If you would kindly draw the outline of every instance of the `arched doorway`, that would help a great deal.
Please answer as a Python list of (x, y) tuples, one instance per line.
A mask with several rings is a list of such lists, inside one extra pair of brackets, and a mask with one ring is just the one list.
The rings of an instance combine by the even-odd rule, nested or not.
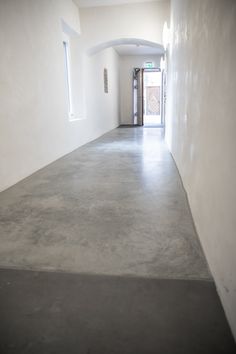
[[(162, 77), (162, 71), (160, 68), (160, 63), (165, 53), (163, 45), (150, 41), (138, 38), (116, 38), (105, 42), (99, 43), (91, 47), (86, 51), (89, 56), (97, 55), (100, 52), (109, 48), (113, 48), (120, 55), (120, 68), (119, 72), (120, 80), (120, 121), (121, 125), (143, 125), (145, 120), (150, 121), (156, 118), (155, 125), (163, 125), (164, 120), (163, 115), (163, 100)], [(145, 66), (146, 63), (152, 64), (151, 69)], [(150, 79), (150, 75), (155, 79), (153, 83)], [(156, 75), (159, 81), (156, 85)], [(124, 60), (124, 58), (129, 58), (129, 60)], [(139, 56), (140, 60), (137, 59)]]

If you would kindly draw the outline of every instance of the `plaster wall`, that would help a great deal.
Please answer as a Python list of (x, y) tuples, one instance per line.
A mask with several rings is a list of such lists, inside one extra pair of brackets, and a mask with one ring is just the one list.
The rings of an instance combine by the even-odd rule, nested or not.
[[(97, 137), (112, 129), (113, 129), (119, 125), (119, 57), (116, 51), (112, 48), (108, 48), (95, 55), (86, 57), (86, 80), (85, 84), (86, 90), (86, 102), (88, 122), (87, 130), (89, 131), (89, 136)], [(104, 68), (106, 68), (108, 73), (108, 93), (104, 93)]]
[(235, 255), (236, 245), (235, 231), (236, 227), (236, 161), (235, 157), (236, 147), (235, 133), (236, 129), (236, 121), (235, 117), (236, 107), (235, 93), (236, 89), (236, 73), (235, 69), (236, 57), (236, 3), (232, 0), (215, 0), (201, 1), (173, 0), (171, 7), (171, 43), (169, 49), (169, 67), (167, 105), (166, 139), (181, 174), (188, 196), (195, 224), (227, 316), (233, 332), (236, 339), (236, 259)]
[(133, 91), (132, 87), (133, 83), (132, 80), (133, 74), (133, 69), (136, 67), (143, 67), (146, 61), (152, 61), (157, 68), (160, 64), (160, 56), (138, 55), (140, 56), (120, 56), (120, 124), (133, 124)]
[(156, 2), (152, 2), (131, 4), (125, 4), (118, 6), (107, 6), (87, 8), (80, 8), (81, 24), (84, 34), (84, 43), (87, 48), (89, 48), (105, 42), (122, 38), (137, 38), (162, 44), (162, 34), (164, 22), (169, 21), (170, 7), (169, 1), (160, 1)]
[[(0, 58), (0, 158), (0, 191), (5, 189), (53, 161), (118, 125), (118, 62), (117, 55), (113, 49), (107, 50), (92, 58), (87, 58), (83, 48), (78, 7), (70, 0), (5, 0), (0, 2), (0, 39), (2, 50), (2, 54)], [(72, 87), (75, 110), (75, 117), (74, 121), (69, 121), (66, 94), (64, 57), (62, 41), (63, 36), (62, 19), (71, 31), (71, 69), (73, 76)], [(105, 95), (103, 91), (103, 67), (109, 67), (110, 87), (110, 93)], [(98, 92), (91, 87), (95, 82)]]

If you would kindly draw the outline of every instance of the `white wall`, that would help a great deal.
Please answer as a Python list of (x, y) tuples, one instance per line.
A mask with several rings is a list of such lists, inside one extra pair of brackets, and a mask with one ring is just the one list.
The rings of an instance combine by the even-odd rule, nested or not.
[(157, 1), (159, 2), (154, 2), (130, 4), (126, 4), (119, 6), (109, 6), (89, 8), (84, 8), (80, 9), (81, 19), (81, 23), (84, 33), (84, 38), (85, 46), (88, 48), (92, 47), (104, 42), (121, 38), (136, 38), (155, 42), (161, 44), (162, 42), (162, 33), (164, 22), (169, 21), (170, 7), (169, 1)]
[(236, 72), (235, 68), (236, 58), (236, 1), (213, 0), (203, 1), (173, 0), (171, 11), (171, 26), (172, 38), (169, 54), (168, 101), (167, 116), (166, 139), (176, 161), (186, 189), (196, 227), (212, 272), (226, 313), (236, 338), (236, 239), (236, 140), (235, 136), (236, 128), (235, 114), (236, 110)]
[(160, 56), (146, 55), (141, 55), (139, 56), (120, 56), (120, 124), (133, 124), (133, 96), (132, 87), (133, 83), (132, 80), (133, 74), (133, 70), (135, 67), (139, 68), (143, 67), (146, 61), (150, 61), (154, 62), (155, 67), (160, 67)]
[[(163, 24), (169, 17), (169, 1), (154, 3), (97, 8), (83, 9), (81, 24), (77, 6), (70, 0), (2, 0), (0, 4), (0, 38), (3, 52), (0, 58), (1, 77), (0, 90), (0, 191), (5, 189), (53, 161), (111, 129), (119, 125), (118, 84), (118, 55), (113, 49), (108, 49), (94, 56), (87, 56), (87, 49), (105, 41), (122, 37), (131, 37), (145, 39), (161, 43), (161, 37)], [(66, 92), (62, 38), (62, 19), (71, 30), (71, 70), (73, 78), (72, 91), (74, 110), (76, 120), (69, 122)], [(103, 70), (105, 66), (109, 69), (110, 90), (108, 94), (103, 93)]]
[[(117, 55), (112, 49), (105, 51), (100, 55), (89, 58), (84, 54), (82, 39), (80, 35), (80, 23), (78, 9), (71, 0), (2, 0), (0, 4), (0, 39), (2, 51), (0, 58), (0, 183), (0, 190), (3, 190), (58, 158), (66, 154), (90, 140), (95, 138), (118, 125), (118, 64)], [(81, 119), (69, 123), (65, 87), (64, 62), (61, 18), (75, 31), (73, 38), (72, 69), (75, 81), (81, 85), (74, 85), (74, 98), (76, 102), (76, 117)], [(112, 90), (106, 95), (103, 91), (103, 67), (109, 67), (110, 86)], [(89, 104), (86, 111), (86, 100)]]
[[(86, 58), (87, 69), (86, 86), (87, 113), (89, 126), (88, 125), (88, 130), (92, 136), (96, 137), (103, 134), (119, 125), (119, 56), (113, 48), (108, 48), (95, 55)], [(104, 93), (104, 83), (103, 78), (104, 68), (108, 69), (108, 93)]]
[[(162, 33), (165, 20), (169, 23), (170, 11), (170, 5), (169, 1), (152, 2), (131, 4), (126, 4), (118, 6), (108, 6), (89, 8), (80, 8), (81, 25), (83, 32), (83, 45), (86, 51), (102, 43), (122, 38), (136, 38), (162, 44)], [(120, 56), (120, 124), (132, 124), (132, 71), (134, 67), (142, 66), (144, 61), (152, 59), (156, 62), (159, 67), (160, 58), (151, 56)]]

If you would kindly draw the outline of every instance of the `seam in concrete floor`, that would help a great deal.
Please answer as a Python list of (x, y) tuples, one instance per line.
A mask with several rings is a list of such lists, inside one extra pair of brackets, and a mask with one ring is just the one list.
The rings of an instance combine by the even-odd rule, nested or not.
[(213, 278), (194, 278), (186, 277), (188, 278), (178, 277), (168, 277), (164, 278), (160, 277), (155, 277), (150, 276), (148, 277), (140, 275), (134, 274), (113, 274), (105, 273), (107, 274), (95, 273), (82, 272), (74, 271), (69, 271), (61, 269), (61, 270), (50, 269), (48, 268), (46, 269), (30, 267), (9, 266), (7, 265), (5, 266), (1, 264), (0, 267), (0, 271), (2, 270), (23, 271), (35, 272), (40, 273), (38, 272), (48, 273), (69, 274), (77, 274), (83, 276), (99, 276), (110, 277), (114, 276), (120, 278), (126, 277), (131, 279), (134, 278), (152, 280), (172, 280), (189, 281), (187, 280), (194, 281), (199, 281), (204, 282), (215, 283)]

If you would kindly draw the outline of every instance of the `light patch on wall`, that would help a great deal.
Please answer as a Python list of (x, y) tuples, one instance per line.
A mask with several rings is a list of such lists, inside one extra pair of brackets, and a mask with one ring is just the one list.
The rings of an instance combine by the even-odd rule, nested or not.
[(69, 37), (63, 40), (64, 56), (65, 72), (66, 90), (67, 101), (68, 107), (68, 112), (70, 120), (72, 117), (73, 119), (73, 108), (72, 103), (71, 84), (71, 79), (70, 60), (70, 55), (69, 48), (70, 50), (69, 43)]
[(107, 93), (108, 93), (108, 71), (105, 67), (104, 69), (104, 92)]
[(85, 114), (84, 109), (85, 103), (83, 83), (82, 76), (82, 62), (81, 58), (80, 49), (79, 34), (72, 28), (61, 18), (62, 32), (62, 41), (64, 52), (64, 69), (65, 83), (65, 94), (67, 102), (67, 112), (70, 123), (71, 122), (83, 119), (85, 118)]
[(167, 24), (167, 22), (165, 22), (163, 28), (162, 38), (164, 47), (165, 51), (170, 43), (171, 34), (170, 33), (170, 29)]

